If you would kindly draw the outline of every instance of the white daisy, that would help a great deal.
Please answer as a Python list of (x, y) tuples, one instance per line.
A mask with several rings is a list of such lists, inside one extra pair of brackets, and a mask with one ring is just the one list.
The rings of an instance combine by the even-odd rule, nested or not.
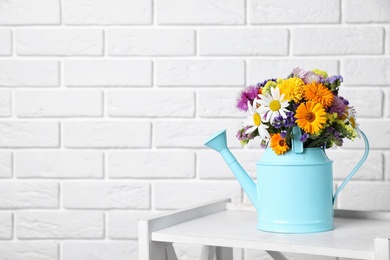
[(258, 110), (261, 115), (265, 115), (266, 117), (266, 122), (270, 121), (272, 125), (275, 118), (276, 117), (280, 115), (284, 118), (286, 118), (287, 117), (285, 112), (286, 112), (290, 111), (289, 110), (285, 108), (289, 105), (288, 100), (284, 100), (284, 94), (280, 95), (280, 91), (278, 87), (274, 88), (271, 88), (271, 94), (267, 93), (264, 95), (259, 95), (260, 98), (257, 102), (261, 105), (259, 109)]
[(268, 140), (270, 139), (270, 135), (267, 130), (268, 126), (262, 123), (262, 119), (259, 110), (261, 108), (257, 108), (257, 99), (254, 99), (252, 106), (248, 100), (248, 110), (249, 114), (247, 118), (247, 121), (243, 123), (243, 126), (251, 127), (249, 128), (244, 132), (247, 134), (253, 133), (257, 128), (259, 135), (262, 140)]

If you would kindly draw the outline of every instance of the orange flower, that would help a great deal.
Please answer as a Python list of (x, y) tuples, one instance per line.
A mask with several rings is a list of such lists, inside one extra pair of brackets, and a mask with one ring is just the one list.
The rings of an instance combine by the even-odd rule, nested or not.
[(308, 133), (313, 134), (318, 133), (324, 126), (322, 125), (326, 123), (326, 113), (324, 107), (320, 103), (316, 103), (312, 101), (308, 101), (308, 102), (300, 104), (297, 108), (295, 118), (297, 119), (296, 122), (299, 127)]
[(286, 142), (286, 139), (282, 137), (280, 133), (275, 134), (271, 135), (271, 138), (270, 145), (274, 152), (279, 155), (285, 153), (289, 148), (289, 147)]
[(325, 108), (327, 108), (332, 105), (334, 100), (334, 96), (332, 92), (325, 86), (321, 83), (311, 82), (313, 83), (307, 84), (304, 87), (304, 95), (305, 99), (309, 101), (313, 101), (317, 103), (319, 103)]

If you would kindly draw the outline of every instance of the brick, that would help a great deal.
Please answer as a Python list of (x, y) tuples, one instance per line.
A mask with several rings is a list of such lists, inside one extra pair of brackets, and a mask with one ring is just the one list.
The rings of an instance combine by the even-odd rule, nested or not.
[(243, 60), (160, 60), (156, 62), (156, 69), (157, 85), (162, 86), (239, 86), (245, 84), (245, 64)]
[[(228, 166), (220, 155), (216, 152), (212, 150), (205, 151), (197, 151), (198, 169), (198, 174), (201, 179), (235, 179), (234, 175), (231, 171)], [(248, 174), (250, 176), (254, 179), (256, 179), (257, 172), (256, 171), (256, 164), (258, 160), (260, 160), (261, 156), (263, 153), (264, 149), (257, 148), (244, 151), (232, 150), (233, 155), (235, 156), (237, 160)]]
[(2, 181), (0, 184), (0, 209), (22, 209), (53, 208), (51, 209), (58, 208), (59, 204), (59, 188), (57, 183), (49, 182), (24, 182), (20, 181), (16, 182), (6, 181)]
[[(358, 126), (366, 135), (369, 141), (370, 147), (372, 149), (385, 149), (390, 146), (389, 134), (390, 134), (389, 126), (389, 122), (387, 120), (383, 119), (370, 120), (368, 121), (357, 119)], [(350, 149), (350, 148), (359, 149), (364, 149), (364, 143), (363, 139), (356, 138), (353, 142), (348, 140), (344, 143), (344, 147)]]
[(12, 153), (7, 151), (0, 151), (0, 178), (8, 178), (12, 177)]
[(59, 246), (57, 242), (52, 241), (42, 242), (30, 241), (26, 242), (22, 241), (14, 241), (10, 242), (0, 242), (0, 259), (5, 260), (15, 260), (13, 259), (22, 260), (50, 260), (59, 259)]
[(340, 89), (339, 95), (347, 99), (357, 112), (357, 118), (381, 118), (383, 115), (383, 92), (378, 89), (366, 89), (352, 88), (342, 86)]
[(198, 100), (199, 104), (198, 109), (198, 113), (200, 117), (211, 118), (241, 118), (243, 121), (246, 117), (248, 115), (244, 112), (236, 108), (236, 100), (242, 88), (238, 89), (224, 89), (198, 90)]
[(107, 170), (109, 178), (193, 178), (195, 174), (195, 153), (188, 151), (142, 151), (118, 152), (114, 151), (112, 152), (108, 152), (107, 157)]
[(25, 212), (20, 212), (16, 213), (16, 234), (18, 239), (45, 239), (50, 238), (55, 239), (74, 239), (103, 238), (104, 234), (104, 217), (102, 212), (90, 211), (59, 211), (55, 212), (51, 211), (45, 211), (35, 212), (27, 211)]
[(387, 27), (386, 33), (387, 39), (386, 38), (387, 46), (387, 53), (390, 54), (390, 27)]
[(99, 151), (65, 151), (51, 150), (49, 151), (15, 151), (14, 155), (15, 175), (19, 178), (103, 178), (103, 153)]
[(108, 55), (115, 56), (188, 56), (195, 55), (195, 31), (187, 29), (112, 29), (107, 31), (107, 37)]
[(0, 60), (0, 75), (3, 75), (0, 78), (0, 87), (57, 87), (60, 85), (59, 80), (59, 65), (58, 61), (44, 60), (37, 61), (31, 60)]
[(343, 19), (348, 23), (383, 23), (390, 22), (390, 3), (387, 1), (376, 0), (368, 2), (363, 0), (346, 0), (343, 4)]
[[(330, 149), (326, 152), (329, 158), (329, 159), (333, 160), (333, 178), (336, 180), (344, 180), (358, 163), (363, 155), (364, 151), (357, 151), (338, 149)], [(375, 151), (370, 151), (368, 158), (362, 166), (354, 176), (352, 180), (383, 180), (384, 158), (383, 153)], [(355, 141), (359, 142), (358, 140)]]
[(152, 90), (110, 91), (107, 92), (107, 112), (109, 116), (118, 117), (176, 117), (193, 117), (195, 114), (195, 91), (184, 91), (158, 90), (150, 89)]
[(350, 181), (339, 194), (337, 204), (337, 208), (346, 209), (356, 210), (375, 211), (389, 211), (390, 209), (389, 199), (390, 193), (390, 182), (358, 182)]
[(111, 211), (106, 214), (108, 215), (107, 222), (107, 234), (110, 239), (138, 239), (138, 219), (146, 219), (153, 215), (149, 212), (143, 211)]
[(271, 29), (261, 29), (242, 28), (238, 29), (200, 29), (200, 39), (199, 43), (200, 47), (200, 54), (213, 56), (214, 55), (247, 55), (251, 56), (260, 55), (288, 55), (288, 30), (275, 28)]
[(249, 60), (247, 66), (248, 73), (247, 80), (247, 84), (254, 85), (267, 79), (274, 78), (285, 78), (292, 72), (293, 68), (298, 67), (308, 71), (315, 69), (319, 69), (327, 71), (329, 75), (333, 75), (338, 74), (338, 61), (330, 59), (323, 60), (315, 59), (304, 59), (306, 60), (296, 59), (270, 60), (257, 59), (255, 60)]
[(344, 78), (345, 84), (352, 85), (390, 85), (390, 58), (352, 58), (350, 59), (344, 59), (341, 64), (341, 71)]
[(0, 6), (0, 25), (51, 25), (60, 24), (60, 0), (38, 0), (34, 1), (26, 0), (11, 0), (9, 1), (3, 1)]
[(156, 121), (154, 128), (154, 145), (158, 148), (172, 147), (189, 148), (205, 148), (204, 143), (211, 135), (221, 130), (228, 129), (227, 136), (228, 143), (230, 147), (237, 147), (241, 146), (236, 140), (235, 136), (237, 132), (241, 127), (241, 123), (239, 120), (231, 121), (222, 121), (218, 120), (210, 121), (202, 120), (204, 121), (195, 121), (191, 122), (187, 121)]
[(150, 206), (150, 189), (149, 184), (144, 183), (124, 182), (107, 182), (103, 183), (95, 182), (68, 182), (63, 185), (64, 207), (68, 209), (148, 209)]
[(389, 172), (390, 166), (390, 152), (386, 152), (388, 151), (384, 152), (384, 159), (385, 161), (384, 166), (384, 170), (385, 174), (384, 178), (386, 181), (390, 181), (390, 170)]
[(162, 24), (206, 24), (224, 25), (229, 24), (245, 24), (245, 1), (226, 0), (220, 1), (210, 1), (206, 2), (201, 0), (157, 0), (155, 3), (157, 23)]
[(39, 117), (95, 117), (102, 116), (102, 111), (103, 95), (102, 91), (98, 90), (46, 90), (44, 91), (19, 91), (15, 93), (15, 112), (18, 117), (30, 118)]
[(3, 138), (0, 141), (0, 147), (24, 148), (37, 147), (59, 147), (59, 126), (57, 122), (27, 122), (17, 121), (19, 122), (11, 121), (6, 122), (2, 121), (4, 122), (0, 122), (0, 132)]
[(0, 117), (7, 117), (11, 116), (11, 92), (6, 90), (0, 90)]
[(309, 0), (300, 0), (296, 1), (280, 0), (275, 1), (271, 0), (251, 0), (249, 3), (249, 20), (251, 24), (305, 24), (312, 23), (316, 24), (321, 23), (338, 23), (340, 20), (340, 2), (337, 0), (333, 0), (329, 1), (325, 0), (316, 1), (315, 3)]
[(69, 87), (109, 87), (150, 86), (152, 85), (152, 63), (149, 61), (140, 60), (136, 61), (124, 60), (96, 60), (90, 61), (68, 60), (64, 62), (64, 77), (65, 85)]
[(138, 122), (102, 122), (97, 121), (93, 122), (64, 122), (63, 126), (64, 146), (68, 148), (149, 148), (151, 144), (151, 126), (149, 122), (140, 121)]
[(61, 259), (66, 260), (82, 260), (89, 259), (110, 260), (112, 259), (119, 260), (138, 259), (138, 249), (136, 241), (111, 241), (97, 242), (93, 241), (89, 242), (85, 241), (79, 242), (80, 241), (74, 242), (67, 241), (63, 243), (62, 254)]
[(7, 29), (1, 29), (0, 32), (0, 56), (8, 56), (12, 55), (12, 31)]
[(23, 56), (81, 56), (99, 56), (103, 55), (103, 31), (95, 29), (21, 29), (16, 31), (16, 54)]
[[(12, 239), (13, 235), (13, 216), (11, 212), (0, 212), (0, 240), (7, 239)], [(1, 242), (0, 244), (0, 249), (1, 247)], [(1, 252), (0, 255), (1, 257)]]
[(137, 1), (117, 0), (106, 1), (104, 0), (65, 0), (63, 3), (63, 15), (64, 23), (70, 25), (120, 25), (143, 24), (150, 24), (152, 21), (152, 0)]
[(214, 182), (209, 181), (205, 182), (196, 181), (192, 182), (159, 182), (155, 183), (154, 195), (155, 209), (173, 209), (182, 208), (220, 198), (232, 198), (232, 202), (241, 202), (241, 189), (238, 183), (234, 181)]
[[(370, 54), (380, 54), (384, 53), (384, 30), (380, 27), (343, 27), (341, 28), (327, 27), (325, 28), (295, 28), (292, 32), (292, 49), (293, 55), (348, 55), (361, 54), (365, 55)], [(328, 36), (332, 34), (332, 38)]]

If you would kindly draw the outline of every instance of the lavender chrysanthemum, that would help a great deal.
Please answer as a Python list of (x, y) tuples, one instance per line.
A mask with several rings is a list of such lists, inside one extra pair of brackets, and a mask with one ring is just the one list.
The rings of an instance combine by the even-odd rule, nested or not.
[(307, 84), (309, 84), (315, 82), (320, 82), (321, 77), (318, 75), (314, 73), (309, 71), (309, 72), (306, 73), (304, 79), (303, 77), (303, 81)]
[(339, 117), (341, 117), (345, 110), (346, 104), (343, 102), (342, 97), (335, 96), (334, 99), (334, 101), (331, 107), (329, 112), (332, 113), (337, 113)]
[(295, 68), (294, 68), (292, 72), (292, 76), (295, 77), (299, 78), (304, 79), (307, 73), (307, 72), (302, 69), (298, 67), (297, 67)]
[(239, 95), (236, 100), (237, 102), (236, 107), (241, 110), (246, 111), (244, 112), (248, 111), (248, 100), (251, 104), (256, 97), (257, 99), (258, 92), (258, 88), (255, 86), (249, 86), (239, 93)]

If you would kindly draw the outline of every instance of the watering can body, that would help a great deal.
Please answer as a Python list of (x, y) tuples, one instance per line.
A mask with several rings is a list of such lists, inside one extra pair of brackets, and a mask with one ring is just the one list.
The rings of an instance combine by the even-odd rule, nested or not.
[(258, 219), (258, 229), (271, 232), (294, 233), (307, 233), (325, 231), (333, 229), (333, 202), (332, 204), (333, 190), (332, 161), (328, 159), (323, 149), (319, 148), (307, 148), (301, 153), (296, 154), (291, 150), (282, 155), (276, 155), (272, 149), (267, 148), (261, 158), (257, 163), (257, 175)]
[(257, 185), (248, 175), (227, 147), (226, 140), (226, 129), (213, 135), (206, 141), (205, 145), (219, 152), (233, 173), (250, 200), (258, 212), (258, 223), (257, 228), (264, 231), (283, 233), (307, 233), (327, 231), (333, 229), (333, 221), (334, 203), (339, 193), (354, 175), (367, 158), (369, 149), (369, 143), (364, 133), (360, 131), (365, 143), (365, 151), (363, 157), (334, 193), (333, 184), (332, 161), (327, 158), (324, 148), (303, 148), (302, 144), (295, 140), (291, 150), (282, 155), (276, 155), (271, 148), (267, 148), (257, 164)]

